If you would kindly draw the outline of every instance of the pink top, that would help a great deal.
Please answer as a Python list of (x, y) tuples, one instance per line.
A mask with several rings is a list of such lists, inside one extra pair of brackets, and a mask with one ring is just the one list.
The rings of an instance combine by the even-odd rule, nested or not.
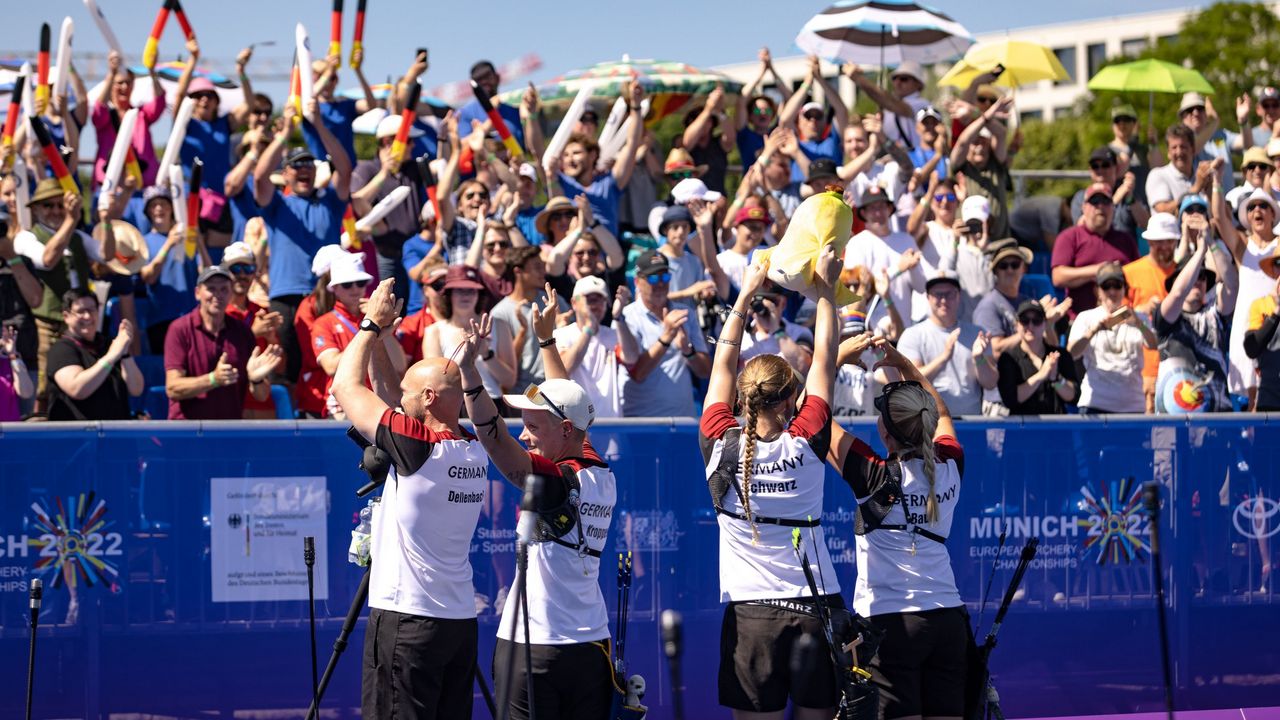
[[(165, 98), (161, 94), (139, 107), (139, 121), (135, 124), (132, 148), (142, 168), (144, 187), (155, 184), (158, 161), (149, 131), (150, 125), (158, 120), (163, 114), (166, 108)], [(97, 131), (98, 145), (94, 168), (93, 183), (95, 188), (101, 186), (105, 172), (116, 138), (116, 131), (110, 119), (111, 107), (101, 100), (93, 104), (91, 117), (93, 124)]]
[(20, 421), (18, 396), (14, 382), (11, 362), (8, 358), (0, 357), (0, 422)]

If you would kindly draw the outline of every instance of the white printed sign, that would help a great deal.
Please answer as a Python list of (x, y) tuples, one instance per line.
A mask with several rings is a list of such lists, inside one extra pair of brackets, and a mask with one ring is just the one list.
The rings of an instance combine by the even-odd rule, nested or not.
[(211, 479), (211, 565), (213, 602), (308, 600), (307, 580), (303, 537), (314, 536), (316, 557), (314, 569), (315, 599), (327, 599), (327, 547), (326, 522), (328, 505), (326, 477), (252, 477)]

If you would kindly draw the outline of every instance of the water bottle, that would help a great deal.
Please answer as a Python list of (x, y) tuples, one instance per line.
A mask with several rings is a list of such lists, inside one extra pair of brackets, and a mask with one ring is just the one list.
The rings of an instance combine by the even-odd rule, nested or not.
[(373, 509), (373, 500), (359, 511), (359, 523), (356, 528), (352, 530), (348, 556), (349, 562), (362, 567), (368, 566), (370, 561), (370, 544), (371, 520)]

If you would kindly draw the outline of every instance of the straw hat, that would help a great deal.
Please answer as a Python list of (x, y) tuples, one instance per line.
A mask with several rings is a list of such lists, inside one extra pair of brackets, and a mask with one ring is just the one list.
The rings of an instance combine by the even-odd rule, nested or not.
[(64, 193), (58, 180), (54, 178), (46, 178), (39, 181), (28, 201), (28, 206), (32, 206), (41, 202), (51, 199), (61, 199)]
[(709, 169), (707, 164), (696, 165), (690, 153), (682, 148), (673, 148), (669, 153), (664, 164), (664, 174), (668, 175), (680, 172), (691, 172), (695, 178), (702, 175)]
[(563, 196), (558, 196), (551, 199), (543, 209), (539, 212), (535, 218), (535, 228), (544, 236), (550, 236), (549, 228), (550, 216), (556, 212), (570, 211), (576, 214), (578, 209), (573, 202)]
[(112, 229), (116, 244), (115, 257), (105, 262), (106, 266), (115, 272), (122, 275), (132, 275), (137, 273), (150, 259), (148, 246), (139, 230), (131, 224), (122, 220), (112, 220)]

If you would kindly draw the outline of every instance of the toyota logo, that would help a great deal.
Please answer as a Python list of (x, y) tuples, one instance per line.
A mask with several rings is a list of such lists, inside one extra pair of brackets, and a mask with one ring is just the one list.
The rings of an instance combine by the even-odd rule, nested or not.
[(1273, 519), (1280, 510), (1280, 504), (1275, 500), (1263, 497), (1257, 497), (1244, 500), (1236, 506), (1233, 515), (1233, 523), (1238, 532), (1250, 539), (1262, 539), (1280, 533), (1280, 520)]

